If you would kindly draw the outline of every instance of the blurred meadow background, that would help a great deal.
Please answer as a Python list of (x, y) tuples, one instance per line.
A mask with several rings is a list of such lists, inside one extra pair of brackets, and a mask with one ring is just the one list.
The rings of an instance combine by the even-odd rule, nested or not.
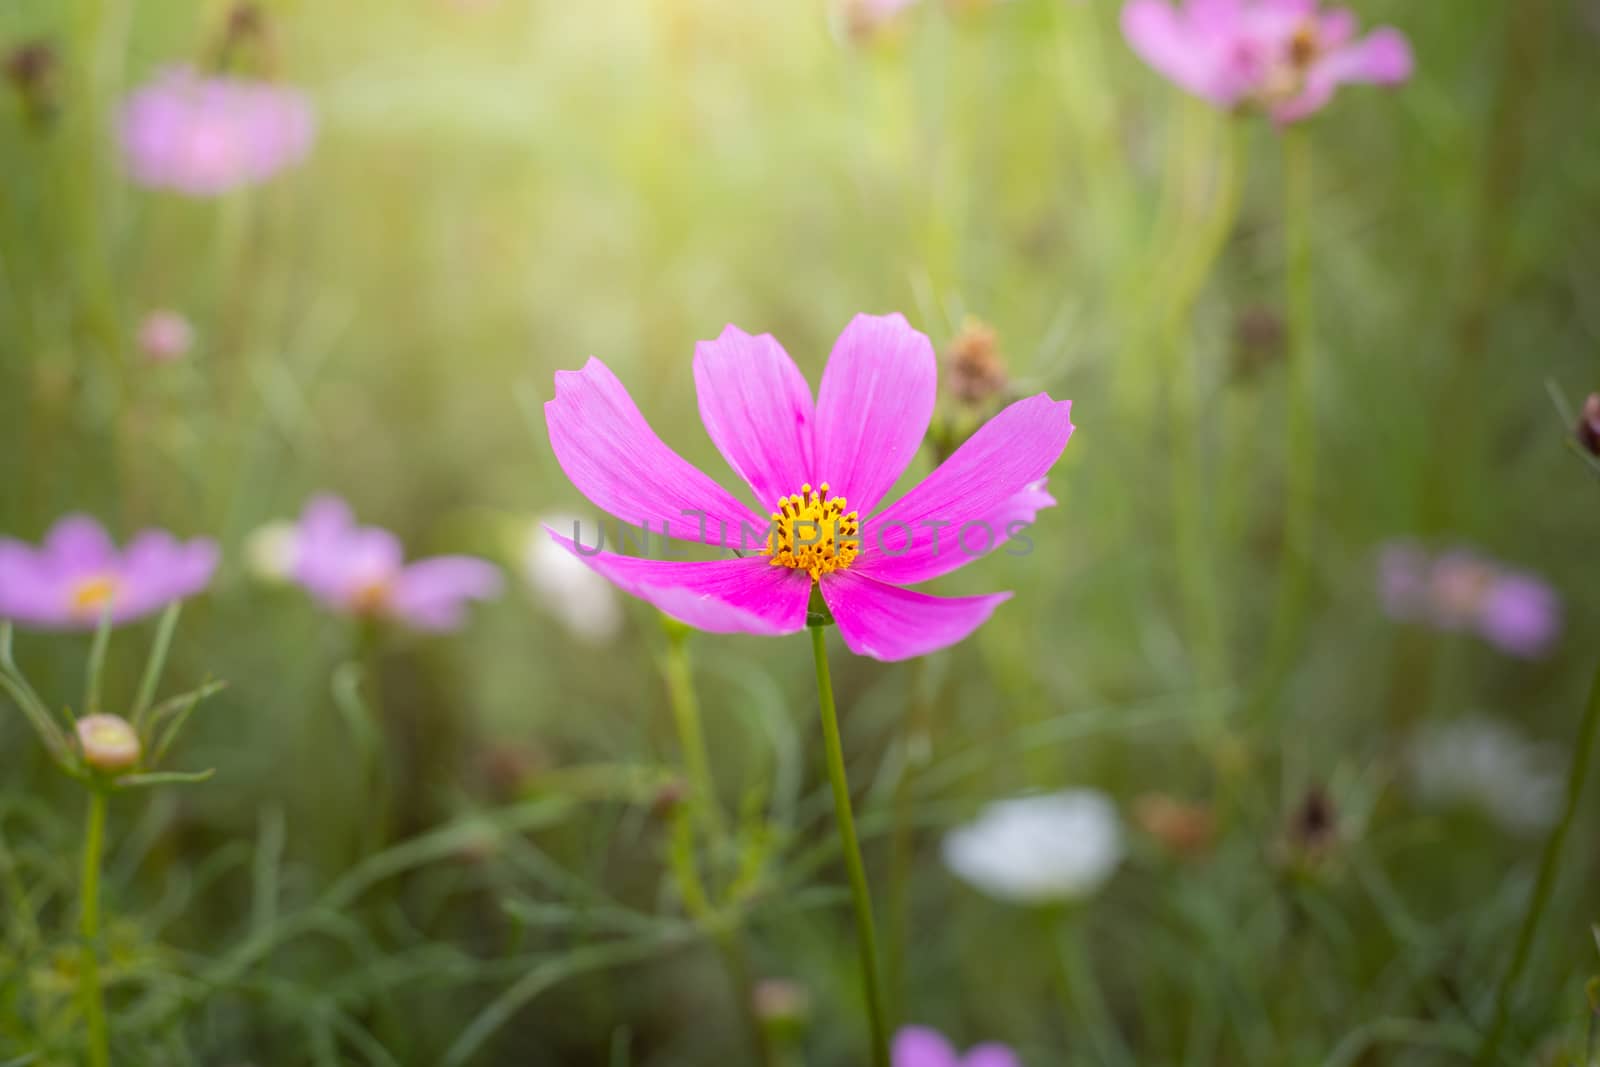
[[(63, 514), (95, 515), (120, 543), (149, 526), (219, 542), (221, 569), (176, 623), (161, 694), (219, 681), (162, 763), (216, 774), (111, 795), (98, 928), (86, 945), (79, 917), (85, 798), (10, 703), (0, 703), (0, 1065), (94, 1063), (80, 988), (86, 952), (98, 958), (115, 1064), (855, 1065), (869, 1063), (850, 915), (805, 640), (690, 634), (548, 554), (541, 520), (598, 516), (555, 464), (542, 415), (556, 371), (604, 359), (666, 442), (729, 487), (737, 486), (697, 418), (691, 356), (728, 323), (777, 337), (814, 385), (836, 336), (855, 313), (902, 311), (942, 354), (937, 431), (901, 488), (1011, 396), (1071, 398), (1076, 427), (1023, 556), (998, 552), (935, 584), (940, 593), (1017, 592), (971, 639), (909, 663), (854, 658), (830, 635), (844, 744), (874, 899), (889, 1018), (939, 1029), (958, 1047), (1004, 1041), (1025, 1065), (1593, 1064), (1600, 822), (1582, 788), (1596, 628), (1596, 494), (1577, 420), (1600, 354), (1600, 6), (1588, 0), (1357, 1), (1362, 24), (1397, 26), (1417, 57), (1403, 87), (1349, 87), (1322, 113), (1286, 129), (1185, 96), (1129, 50), (1112, 0), (926, 1), (879, 20), (872, 6), (690, 0), (264, 0), (260, 3), (7, 0), (0, 7), (7, 76), (0, 130), (0, 534), (35, 544)], [(134, 181), (116, 135), (127, 94), (181, 65), (297, 89), (314, 116), (315, 136), (297, 166), (217, 196)], [(472, 554), (500, 567), (505, 591), (442, 635), (341, 617), (270, 573), (275, 533), (318, 492), (336, 493), (419, 555)], [(1103, 801), (987, 849), (1001, 871), (975, 876), (951, 838), (996, 800), (1059, 793)], [(93, 634), (17, 630), (13, 663), (52, 709), (80, 708)], [(133, 701), (159, 623), (116, 628), (102, 670), (108, 711)], [(1517, 580), (1548, 631), (1521, 643), (1477, 621), (1496, 582)], [(678, 727), (692, 689), (705, 728), (714, 798), (694, 793)], [(1012, 900), (1005, 868), (1060, 862), (1069, 886)]]

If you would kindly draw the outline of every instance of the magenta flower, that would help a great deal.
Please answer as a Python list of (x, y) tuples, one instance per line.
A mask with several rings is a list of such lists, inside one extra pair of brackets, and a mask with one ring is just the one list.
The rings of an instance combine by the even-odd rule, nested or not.
[(751, 336), (730, 325), (717, 340), (698, 344), (693, 366), (702, 420), (722, 455), (749, 486), (761, 510), (753, 509), (675, 453), (651, 430), (621, 382), (598, 359), (556, 376), (556, 397), (544, 406), (553, 450), (565, 473), (592, 503), (614, 516), (668, 537), (734, 549), (743, 556), (712, 561), (650, 560), (581, 548), (557, 530), (551, 536), (616, 585), (686, 624), (711, 632), (780, 635), (803, 630), (813, 590), (818, 588), (848, 647), (858, 654), (891, 661), (922, 655), (963, 640), (1011, 594), (944, 598), (902, 588), (948, 573), (1018, 534), (1040, 509), (1054, 504), (1043, 481), (1072, 433), (1069, 404), (1040, 393), (1008, 406), (903, 498), (865, 521), (912, 462), (928, 428), (936, 397), (936, 356), (928, 339), (897, 315), (855, 317), (836, 342), (815, 400), (798, 368), (771, 335)]
[(1386, 545), (1379, 556), (1379, 593), (1385, 612), (1396, 620), (1425, 623), (1442, 630), (1472, 632), (1509, 654), (1536, 659), (1550, 651), (1560, 634), (1562, 624), (1560, 599), (1552, 588), (1537, 577), (1503, 567), (1468, 550), (1456, 549), (1434, 556), (1413, 543), (1397, 542)]
[(464, 625), (467, 601), (492, 599), (500, 593), (503, 583), (498, 569), (483, 560), (459, 556), (441, 556), (405, 564), (399, 540), (387, 530), (357, 526), (346, 502), (325, 494), (308, 502), (288, 548), (291, 576), (324, 605), (341, 614), (396, 621), (417, 630), (432, 632), (452, 631)]
[(892, 1067), (1021, 1067), (1021, 1061), (1009, 1047), (998, 1043), (984, 1043), (973, 1047), (963, 1056), (938, 1032), (930, 1028), (918, 1026), (906, 1026), (897, 1033), (892, 1050)]
[(1319, 0), (1177, 0), (1130, 0), (1122, 10), (1123, 31), (1132, 48), (1144, 61), (1185, 90), (1226, 109), (1254, 104), (1266, 110), (1279, 124), (1302, 120), (1326, 106), (1341, 83), (1401, 84), (1410, 77), (1414, 63), (1408, 40), (1397, 30), (1384, 26), (1358, 39), (1355, 15), (1344, 9), (1321, 10)]
[(39, 548), (11, 539), (0, 538), (0, 619), (43, 629), (94, 630), (108, 610), (113, 624), (128, 623), (155, 613), (172, 603), (197, 594), (208, 586), (220, 558), (215, 544), (206, 538), (181, 543), (166, 531), (148, 530), (139, 534), (120, 552), (97, 521), (78, 514), (58, 520)]
[(123, 104), (120, 119), (121, 142), (127, 171), (137, 183), (194, 196), (216, 196), (244, 186), (262, 183), (307, 156), (315, 133), (309, 100), (297, 90), (231, 77), (203, 77), (188, 67), (175, 67), (162, 72), (154, 81), (134, 91)]

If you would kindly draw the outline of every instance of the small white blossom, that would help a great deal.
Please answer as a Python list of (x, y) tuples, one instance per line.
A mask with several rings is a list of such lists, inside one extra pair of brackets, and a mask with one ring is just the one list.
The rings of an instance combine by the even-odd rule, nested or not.
[(286, 582), (292, 577), (298, 554), (296, 523), (287, 521), (275, 521), (259, 527), (248, 536), (245, 545), (246, 568), (257, 579), (268, 582)]
[(1429, 726), (1420, 731), (1411, 746), (1409, 766), (1414, 791), (1425, 803), (1436, 806), (1474, 806), (1512, 834), (1535, 834), (1551, 826), (1559, 814), (1563, 786), (1560, 754), (1552, 747), (1528, 741), (1506, 724), (1480, 716), (1471, 716), (1451, 722)]
[(1090, 896), (1107, 881), (1120, 862), (1124, 852), (1120, 822), (1114, 805), (1108, 797), (1096, 790), (1082, 789), (1011, 799), (987, 805), (975, 821), (948, 832), (943, 843), (943, 860), (953, 873), (985, 893), (1004, 900), (1027, 903), (1071, 900)]
[(615, 637), (623, 623), (623, 610), (612, 585), (551, 538), (546, 526), (570, 537), (576, 526), (571, 516), (549, 516), (533, 524), (524, 552), (524, 572), (527, 582), (539, 596), (541, 604), (578, 638), (595, 643), (603, 643)]

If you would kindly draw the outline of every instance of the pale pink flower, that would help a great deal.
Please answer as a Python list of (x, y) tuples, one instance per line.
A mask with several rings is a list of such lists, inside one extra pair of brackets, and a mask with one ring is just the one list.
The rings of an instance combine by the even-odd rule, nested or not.
[(1180, 87), (1225, 109), (1251, 105), (1262, 107), (1280, 124), (1298, 121), (1324, 108), (1342, 83), (1401, 84), (1410, 78), (1414, 64), (1409, 42), (1398, 30), (1384, 26), (1358, 37), (1355, 15), (1343, 8), (1323, 9), (1320, 0), (1175, 0), (1130, 0), (1122, 10), (1122, 27), (1129, 44), (1142, 59)]
[(1443, 630), (1472, 632), (1506, 652), (1521, 657), (1536, 658), (1548, 653), (1559, 637), (1562, 625), (1561, 599), (1547, 583), (1530, 574), (1511, 569), (1466, 549), (1454, 549), (1435, 555), (1410, 542), (1394, 542), (1384, 547), (1379, 556), (1379, 596), (1386, 613), (1397, 620), (1424, 623)]
[(176, 67), (162, 72), (154, 81), (134, 91), (123, 104), (120, 117), (121, 144), (128, 173), (139, 184), (195, 196), (216, 196), (244, 186), (259, 184), (306, 158), (315, 135), (311, 105), (302, 92), (272, 84), (232, 77), (204, 77), (187, 67)]

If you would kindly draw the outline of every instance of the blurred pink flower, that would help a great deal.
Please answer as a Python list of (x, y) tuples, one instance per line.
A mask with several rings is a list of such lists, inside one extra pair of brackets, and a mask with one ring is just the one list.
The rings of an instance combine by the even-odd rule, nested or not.
[(138, 334), (139, 347), (149, 361), (156, 363), (168, 363), (176, 361), (186, 355), (192, 347), (194, 336), (193, 328), (187, 319), (179, 313), (169, 310), (157, 310), (149, 313), (141, 323)]
[(892, 1067), (1021, 1067), (1021, 1061), (1010, 1048), (1002, 1044), (990, 1042), (974, 1046), (963, 1056), (936, 1030), (920, 1026), (906, 1026), (897, 1033), (892, 1047)]
[(1411, 542), (1395, 542), (1385, 546), (1379, 556), (1379, 596), (1387, 615), (1400, 621), (1421, 622), (1443, 630), (1473, 632), (1509, 654), (1536, 659), (1549, 651), (1559, 636), (1562, 623), (1560, 599), (1550, 586), (1535, 576), (1511, 570), (1465, 549), (1454, 549), (1434, 556)]
[(197, 594), (209, 584), (219, 559), (216, 545), (206, 538), (182, 543), (165, 531), (151, 530), (140, 533), (120, 552), (96, 520), (77, 514), (57, 521), (39, 548), (11, 539), (0, 538), (0, 619), (45, 629), (95, 629), (108, 607), (113, 624), (128, 623), (160, 611), (169, 604)]
[(855, 317), (835, 343), (815, 400), (803, 374), (771, 335), (752, 336), (730, 325), (717, 340), (698, 344), (693, 367), (702, 421), (727, 462), (747, 482), (762, 510), (754, 510), (671, 450), (651, 429), (620, 381), (599, 359), (555, 376), (555, 398), (544, 406), (553, 450), (566, 475), (594, 505), (657, 536), (748, 551), (737, 558), (699, 561), (634, 558), (577, 546), (553, 529), (550, 536), (614, 584), (690, 626), (711, 632), (780, 635), (803, 630), (814, 589), (821, 595), (851, 651), (888, 662), (919, 656), (961, 641), (986, 621), (1008, 594), (944, 598), (902, 588), (946, 574), (1013, 537), (1053, 500), (1043, 482), (1071, 436), (1070, 404), (1039, 393), (1006, 407), (902, 499), (866, 521), (918, 454), (936, 403), (937, 361), (930, 341), (897, 315)]
[(1129, 0), (1122, 10), (1122, 27), (1130, 46), (1148, 64), (1185, 90), (1226, 109), (1251, 104), (1264, 108), (1279, 124), (1301, 120), (1325, 107), (1341, 83), (1400, 84), (1410, 78), (1414, 61), (1408, 40), (1397, 30), (1386, 26), (1358, 38), (1355, 16), (1344, 8), (1321, 9), (1320, 0), (1175, 0)]
[(233, 77), (203, 77), (188, 67), (176, 67), (162, 72), (154, 81), (134, 91), (123, 104), (120, 119), (120, 135), (126, 166), (133, 180), (149, 187), (170, 189), (191, 196), (216, 196), (240, 187), (264, 182), (279, 172), (300, 162), (309, 152), (315, 131), (310, 103), (300, 91)]
[(357, 526), (346, 502), (324, 494), (308, 502), (288, 548), (293, 579), (326, 606), (345, 615), (393, 620), (420, 631), (441, 632), (459, 629), (465, 622), (465, 608), (468, 601), (498, 597), (503, 583), (498, 569), (483, 560), (461, 556), (442, 556), (406, 563), (397, 537), (384, 529)]

